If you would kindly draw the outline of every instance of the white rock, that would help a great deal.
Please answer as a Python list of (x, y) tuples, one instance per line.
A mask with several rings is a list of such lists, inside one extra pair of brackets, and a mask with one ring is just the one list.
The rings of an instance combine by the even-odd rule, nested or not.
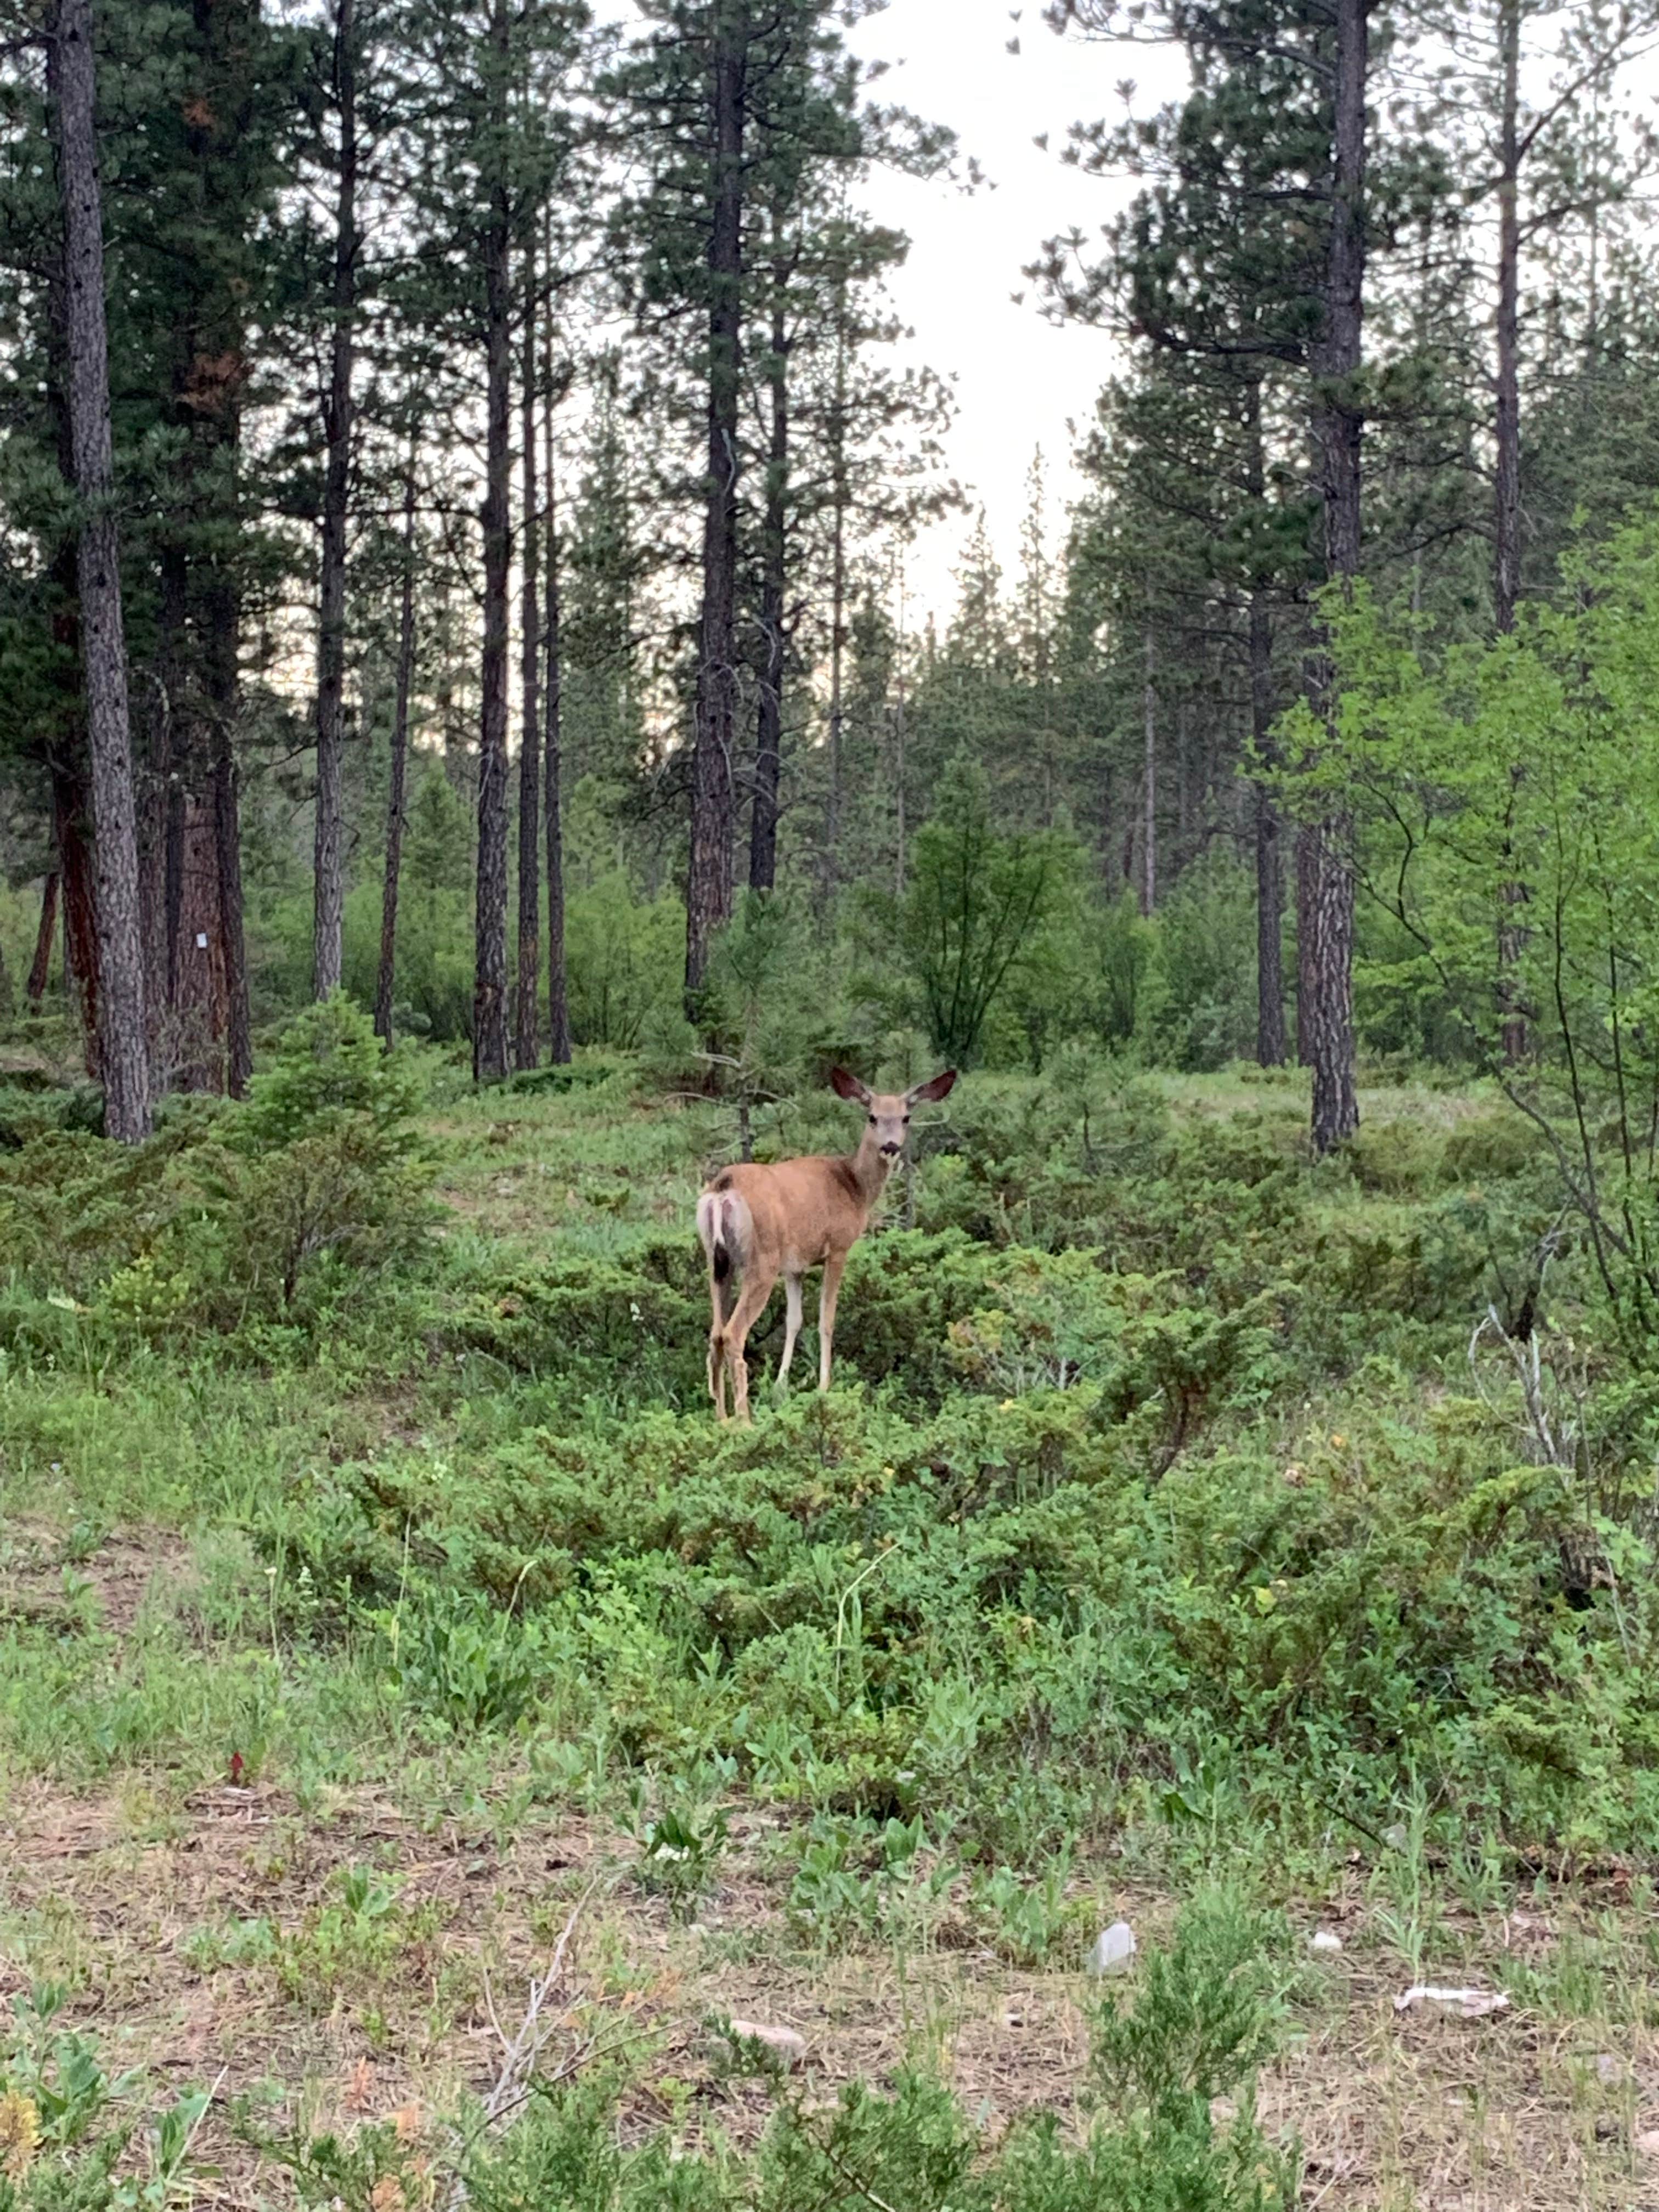
[(806, 2051), (805, 2039), (798, 2032), (782, 2025), (751, 2022), (733, 2019), (729, 2023), (729, 2032), (734, 2039), (756, 2042), (771, 2051), (787, 2067), (793, 2067), (804, 2062)]
[(1595, 2072), (1599, 2081), (1605, 2086), (1620, 2086), (1626, 2080), (1628, 2070), (1626, 2062), (1617, 2055), (1603, 2052), (1596, 2056), (1594, 2061)]
[(1394, 1998), (1394, 2008), (1397, 2013), (1427, 2003), (1457, 2012), (1463, 2018), (1476, 2019), (1507, 2008), (1510, 2001), (1508, 1994), (1464, 1988), (1415, 1984)]
[(1090, 1951), (1086, 1963), (1088, 1972), (1097, 1976), (1126, 1971), (1135, 1955), (1137, 1946), (1133, 1933), (1127, 1923), (1121, 1920), (1115, 1923), (1101, 1934)]
[(1314, 1932), (1310, 1940), (1310, 1948), (1316, 1954), (1336, 1954), (1343, 1949), (1342, 1938), (1332, 1930), (1322, 1929)]
[(1405, 1851), (1409, 1843), (1409, 1832), (1404, 1823), (1395, 1822), (1382, 1831), (1382, 1840), (1389, 1847), (1397, 1851)]

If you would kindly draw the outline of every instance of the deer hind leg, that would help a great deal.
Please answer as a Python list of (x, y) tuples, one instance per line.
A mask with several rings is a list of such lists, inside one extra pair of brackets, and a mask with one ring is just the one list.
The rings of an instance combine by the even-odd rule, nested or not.
[(802, 1279), (799, 1273), (785, 1274), (787, 1305), (786, 1332), (776, 1387), (780, 1398), (784, 1394), (803, 1318)]
[(830, 1382), (833, 1338), (839, 1289), (847, 1262), (847, 1254), (831, 1254), (825, 1261), (821, 1290), (819, 1329), (819, 1391), (827, 1393)]
[(744, 1285), (735, 1310), (724, 1332), (725, 1357), (732, 1376), (735, 1419), (746, 1424), (750, 1419), (748, 1369), (744, 1352), (747, 1334), (765, 1306), (776, 1280), (776, 1272), (763, 1274), (757, 1268)]
[(711, 1264), (709, 1273), (711, 1321), (708, 1347), (708, 1384), (719, 1420), (727, 1419), (726, 1382), (727, 1356), (727, 1331), (737, 1297), (737, 1287), (730, 1274), (718, 1276)]

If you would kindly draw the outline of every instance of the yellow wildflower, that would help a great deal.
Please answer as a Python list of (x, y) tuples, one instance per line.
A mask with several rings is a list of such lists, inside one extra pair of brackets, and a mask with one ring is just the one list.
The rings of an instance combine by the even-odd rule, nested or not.
[(0, 2172), (15, 2184), (22, 2181), (33, 2162), (40, 2136), (39, 2112), (33, 2100), (9, 2088), (0, 2095)]

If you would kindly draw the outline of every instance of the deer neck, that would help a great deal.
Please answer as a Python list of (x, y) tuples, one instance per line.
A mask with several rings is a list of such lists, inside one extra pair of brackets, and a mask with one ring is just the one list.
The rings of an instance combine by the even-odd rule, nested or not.
[(896, 1163), (883, 1155), (878, 1144), (867, 1130), (849, 1162), (864, 1198), (866, 1214), (872, 1210), (883, 1193)]

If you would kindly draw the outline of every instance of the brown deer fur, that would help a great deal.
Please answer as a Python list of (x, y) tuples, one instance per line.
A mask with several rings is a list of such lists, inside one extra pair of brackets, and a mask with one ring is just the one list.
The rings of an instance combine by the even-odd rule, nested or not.
[(945, 1097), (957, 1079), (952, 1068), (903, 1094), (874, 1094), (844, 1069), (836, 1068), (830, 1080), (839, 1096), (864, 1106), (866, 1120), (860, 1142), (850, 1157), (811, 1156), (773, 1164), (737, 1164), (717, 1175), (697, 1202), (696, 1231), (708, 1260), (712, 1316), (708, 1358), (708, 1385), (719, 1419), (727, 1419), (726, 1376), (731, 1370), (736, 1419), (750, 1419), (746, 1339), (781, 1273), (787, 1295), (786, 1335), (777, 1382), (781, 1391), (787, 1381), (802, 1320), (802, 1278), (806, 1269), (821, 1266), (819, 1389), (829, 1389), (837, 1295), (850, 1249), (862, 1234), (904, 1147), (913, 1105)]

